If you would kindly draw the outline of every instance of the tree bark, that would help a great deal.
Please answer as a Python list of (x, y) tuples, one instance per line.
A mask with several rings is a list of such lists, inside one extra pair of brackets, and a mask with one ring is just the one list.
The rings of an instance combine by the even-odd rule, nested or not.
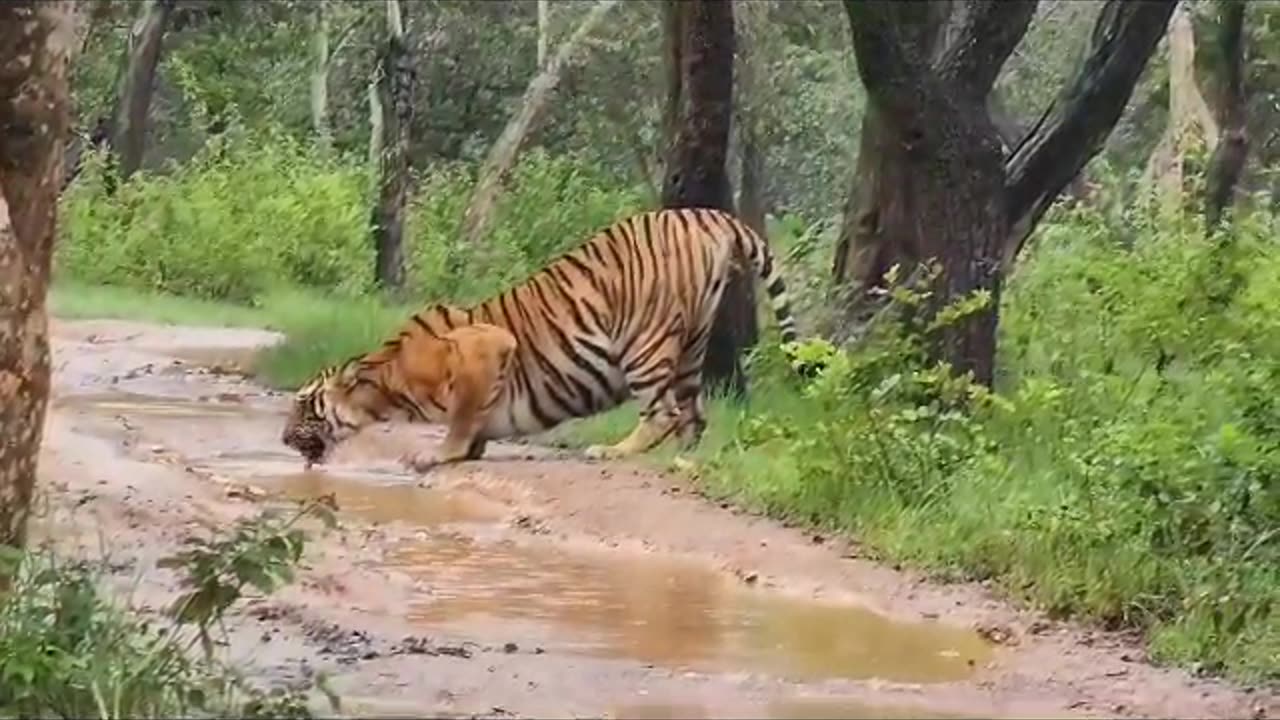
[(537, 0), (537, 38), (536, 61), (540, 72), (546, 65), (549, 46), (549, 0)]
[(146, 128), (156, 69), (160, 59), (164, 32), (176, 0), (150, 0), (143, 8), (131, 31), (128, 42), (126, 65), (121, 81), (114, 121), (114, 129), (111, 149), (117, 158), (119, 176), (126, 181), (141, 165), (146, 143)]
[(479, 174), (477, 182), (463, 218), (462, 237), (468, 244), (480, 244), (491, 220), (503, 183), (514, 165), (519, 152), (529, 134), (543, 115), (566, 67), (584, 41), (601, 21), (609, 10), (617, 4), (617, 0), (598, 0), (572, 35), (559, 46), (548, 64), (540, 70), (530, 82), (526, 90), (519, 110), (510, 120), (499, 137), (494, 143)]
[(376, 252), (375, 278), (380, 286), (394, 293), (402, 292), (404, 285), (404, 257), (403, 244), (404, 222), (409, 187), (409, 134), (413, 118), (413, 69), (407, 46), (400, 0), (386, 0), (387, 27), (380, 60), (380, 72), (377, 85), (383, 135), (380, 145), (379, 162), (379, 193), (372, 219), (373, 236)]
[(24, 546), (50, 383), (46, 298), (56, 226), (57, 198), (64, 170), (63, 155), (69, 113), (68, 66), (75, 42), (70, 2), (37, 2), (29, 1), (0, 3), (0, 546)]
[(310, 99), (313, 130), (320, 148), (327, 151), (332, 146), (332, 134), (329, 120), (328, 83), (330, 56), (328, 11), (328, 0), (317, 0), (314, 6), (314, 19), (315, 25), (312, 41), (312, 69), (310, 81)]
[[(668, 38), (668, 50), (680, 56), (679, 89), (668, 87), (668, 98), (679, 97), (679, 120), (668, 154), (662, 196), (663, 207), (704, 207), (734, 210), (727, 165), (728, 147), (733, 110), (735, 32), (733, 6), (729, 0), (683, 0), (670, 9), (677, 17), (668, 17), (667, 28), (681, 28), (678, 51)], [(704, 379), (709, 387), (726, 390), (731, 394), (740, 396), (746, 392), (746, 380), (741, 361), (741, 352), (755, 342), (758, 334), (753, 278), (745, 272), (746, 259), (738, 258), (738, 266), (731, 275), (714, 320), (704, 364)]]
[(1212, 231), (1220, 222), (1224, 212), (1231, 204), (1234, 191), (1243, 171), (1249, 150), (1246, 113), (1247, 95), (1244, 79), (1245, 55), (1244, 18), (1247, 5), (1243, 1), (1222, 4), (1217, 40), (1223, 64), (1218, 118), (1220, 131), (1218, 141), (1209, 161), (1205, 195), (1205, 215), (1207, 228)]

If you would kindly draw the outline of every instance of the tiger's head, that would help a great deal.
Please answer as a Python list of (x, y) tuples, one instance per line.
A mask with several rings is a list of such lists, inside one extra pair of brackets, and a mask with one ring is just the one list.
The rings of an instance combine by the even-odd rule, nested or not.
[(283, 443), (302, 454), (308, 468), (315, 464), (323, 464), (337, 446), (354, 435), (364, 426), (383, 419), (378, 407), (378, 393), (369, 386), (370, 382), (361, 382), (361, 363), (358, 357), (341, 364), (327, 368), (298, 390), (293, 401), (281, 438)]

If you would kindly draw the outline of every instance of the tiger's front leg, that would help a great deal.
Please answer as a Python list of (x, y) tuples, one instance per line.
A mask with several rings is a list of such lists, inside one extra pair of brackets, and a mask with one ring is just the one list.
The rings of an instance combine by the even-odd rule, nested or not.
[(405, 462), (416, 473), (424, 473), (436, 466), (477, 459), (483, 455), (487, 438), (481, 436), (491, 411), (500, 398), (507, 371), (512, 361), (517, 343), (513, 335), (506, 330), (492, 325), (479, 324), (456, 329), (443, 338), (450, 344), (447, 360), (446, 402), (447, 406), (447, 435), (434, 453), (417, 453)]

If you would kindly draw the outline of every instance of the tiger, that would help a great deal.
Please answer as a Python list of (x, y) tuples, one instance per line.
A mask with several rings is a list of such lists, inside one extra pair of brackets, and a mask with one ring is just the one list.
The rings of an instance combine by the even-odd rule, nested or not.
[(737, 258), (745, 258), (766, 288), (784, 347), (793, 347), (798, 335), (785, 285), (765, 238), (730, 213), (711, 208), (679, 208), (643, 212), (614, 222), (516, 286), (470, 308), (438, 303), (413, 314), (397, 334), (373, 351), (324, 369), (296, 392), (282, 436), (283, 443), (303, 455), (307, 467), (325, 462), (334, 448), (369, 424), (396, 421), (443, 423), (447, 434), (434, 453), (415, 452), (400, 459), (419, 474), (435, 466), (482, 458), (488, 440), (536, 434), (568, 420), (600, 413), (635, 397), (641, 410), (633, 431), (613, 445), (591, 445), (584, 453), (591, 459), (618, 459), (646, 451), (675, 435), (686, 448), (697, 444), (706, 427), (702, 385), (703, 365), (714, 316)]

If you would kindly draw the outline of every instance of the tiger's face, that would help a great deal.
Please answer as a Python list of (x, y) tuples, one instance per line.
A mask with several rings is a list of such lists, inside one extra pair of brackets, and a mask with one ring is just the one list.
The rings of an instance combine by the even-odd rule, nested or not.
[(296, 392), (281, 438), (283, 443), (302, 454), (308, 468), (315, 464), (324, 464), (336, 446), (353, 435), (369, 421), (368, 414), (355, 400), (350, 389), (356, 369), (350, 362), (342, 366), (327, 368)]

